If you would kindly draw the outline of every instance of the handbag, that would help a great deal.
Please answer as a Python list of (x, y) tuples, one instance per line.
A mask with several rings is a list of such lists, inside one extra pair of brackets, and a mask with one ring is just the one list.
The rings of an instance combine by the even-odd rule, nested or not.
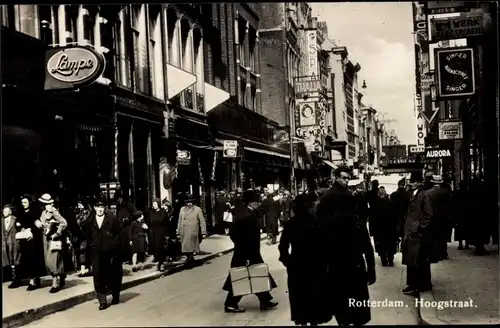
[(62, 241), (57, 241), (51, 240), (49, 243), (49, 250), (52, 252), (58, 251), (62, 251)]

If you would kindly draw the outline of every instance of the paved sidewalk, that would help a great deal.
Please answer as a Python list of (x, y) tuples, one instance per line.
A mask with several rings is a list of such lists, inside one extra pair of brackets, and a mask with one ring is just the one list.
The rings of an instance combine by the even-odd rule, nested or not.
[[(496, 247), (490, 246), (486, 248), (491, 251), (489, 255), (483, 256), (473, 256), (473, 250), (457, 250), (458, 242), (448, 244), (449, 259), (432, 266), (433, 291), (420, 294), (420, 299), (424, 301), (436, 301), (434, 304), (426, 302), (428, 306), (420, 306), (420, 313), (423, 324), (432, 325), (455, 324), (500, 324), (499, 283), (499, 260)], [(456, 302), (455, 307), (448, 307), (444, 302), (442, 310), (438, 308), (439, 302), (452, 301), (466, 301), (473, 300), (472, 307), (463, 306)]]
[[(49, 294), (48, 291), (51, 284), (51, 277), (46, 277), (42, 279), (42, 288), (34, 291), (26, 292), (26, 285), (16, 289), (7, 289), (9, 282), (5, 282), (2, 287), (3, 297), (3, 328), (18, 327), (24, 325), (48, 315), (77, 305), (95, 298), (92, 277), (79, 278), (77, 274), (72, 274), (67, 276), (66, 287), (56, 294)], [(183, 259), (179, 260), (181, 261), (170, 264), (164, 273), (156, 271), (156, 265), (150, 262), (145, 264), (145, 269), (132, 274), (131, 265), (124, 265), (124, 274), (122, 286), (122, 290), (128, 289), (141, 284), (184, 270)], [(232, 242), (228, 236), (218, 235), (213, 235), (204, 240), (201, 245), (202, 254), (196, 256), (196, 264), (201, 265), (215, 258), (231, 252), (234, 246)], [(265, 234), (262, 234), (262, 239), (265, 239)]]

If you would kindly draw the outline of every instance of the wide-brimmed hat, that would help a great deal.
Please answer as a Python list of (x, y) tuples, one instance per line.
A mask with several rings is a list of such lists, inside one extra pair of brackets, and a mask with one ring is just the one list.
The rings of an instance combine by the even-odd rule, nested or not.
[(184, 203), (194, 203), (195, 200), (193, 195), (186, 195), (186, 197)]
[(433, 183), (437, 184), (441, 184), (443, 183), (443, 179), (442, 179), (441, 175), (433, 175), (431, 181)]
[(44, 194), (37, 200), (43, 204), (53, 204), (54, 202), (54, 200), (50, 194), (46, 193)]

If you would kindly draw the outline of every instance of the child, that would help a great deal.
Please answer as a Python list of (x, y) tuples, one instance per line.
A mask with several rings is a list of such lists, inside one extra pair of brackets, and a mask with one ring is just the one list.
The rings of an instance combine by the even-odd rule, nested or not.
[[(145, 263), (146, 253), (146, 238), (148, 226), (144, 222), (144, 216), (141, 211), (137, 211), (132, 214), (132, 220), (130, 226), (130, 243), (132, 255), (133, 273), (138, 271), (137, 263)], [(139, 269), (142, 269), (142, 265), (141, 265)]]
[(13, 213), (13, 208), (10, 204), (3, 207), (2, 239), (2, 260), (3, 268), (10, 267), (12, 274), (12, 281), (8, 288), (16, 288), (20, 286), (21, 282), (19, 274), (17, 270), (19, 266), (21, 253), (20, 254), (19, 244), (16, 239), (16, 235), (21, 228), (19, 223)]

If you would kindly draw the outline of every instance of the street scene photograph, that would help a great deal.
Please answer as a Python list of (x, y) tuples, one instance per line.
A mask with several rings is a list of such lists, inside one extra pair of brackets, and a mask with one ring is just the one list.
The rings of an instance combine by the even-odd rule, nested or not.
[(2, 328), (226, 326), (500, 325), (499, 203), (500, 177), (499, 4), (495, 1), (416, 1), (412, 2), (320, 2), (57, 4), (0, 4), (1, 123), (2, 289)]

